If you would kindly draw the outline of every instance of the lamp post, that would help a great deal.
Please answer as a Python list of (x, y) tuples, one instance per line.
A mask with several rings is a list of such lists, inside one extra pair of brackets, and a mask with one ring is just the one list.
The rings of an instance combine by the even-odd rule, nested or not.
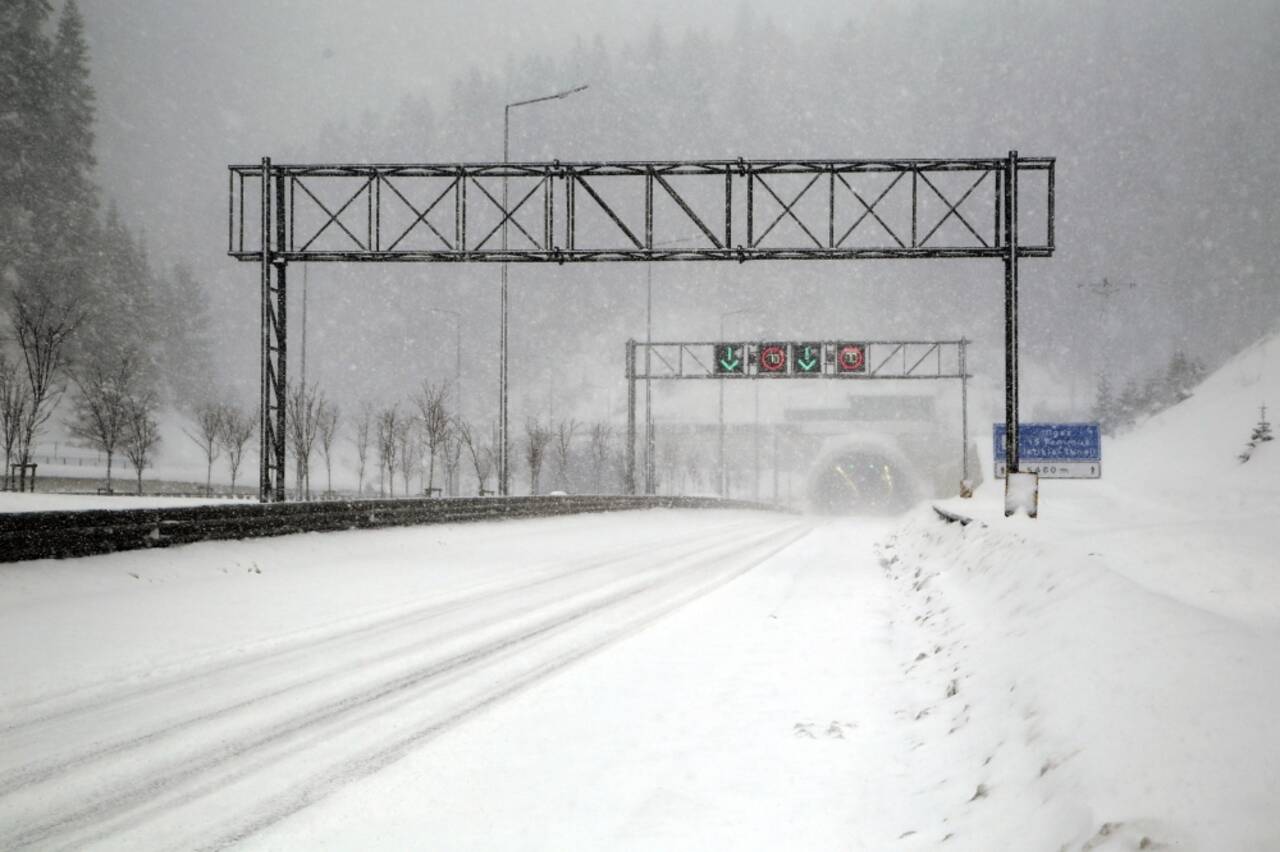
[[(500, 390), (499, 413), (498, 481), (498, 493), (504, 497), (509, 494), (508, 373), (508, 262), (504, 259), (501, 264), (500, 327)], [(588, 85), (583, 85), (545, 96), (509, 103), (504, 106), (503, 156), (504, 165), (509, 162), (509, 131), (511, 109), (552, 100), (559, 100), (586, 89)], [(502, 181), (502, 196), (503, 218), (501, 229), (501, 246), (504, 254), (508, 247), (508, 178), (504, 173)]]
[[(724, 386), (723, 378), (718, 384), (719, 394), (718, 419), (718, 458), (719, 492), (721, 497), (727, 497), (727, 484), (725, 460)], [(742, 308), (720, 313), (719, 342), (723, 343), (725, 335), (725, 320), (731, 316), (755, 312), (755, 308)]]

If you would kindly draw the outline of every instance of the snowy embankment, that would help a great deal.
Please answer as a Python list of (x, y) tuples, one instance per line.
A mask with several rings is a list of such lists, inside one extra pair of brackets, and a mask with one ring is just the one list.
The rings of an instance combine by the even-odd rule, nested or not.
[(981, 524), (943, 526), (922, 510), (882, 546), (882, 563), (895, 584), (911, 596), (901, 611), (915, 623), (922, 655), (910, 676), (944, 698), (920, 711), (937, 719), (922, 737), (921, 760), (941, 758), (954, 794), (934, 815), (919, 848), (930, 848), (948, 833), (985, 835), (992, 849), (1094, 849), (1267, 850), (1280, 848), (1280, 817), (1274, 808), (1280, 785), (1280, 729), (1273, 721), (1280, 702), (1280, 444), (1262, 444), (1245, 465), (1236, 460), (1266, 399), (1280, 401), (1280, 374), (1267, 359), (1280, 342), (1266, 340), (1229, 362), (1188, 400), (1104, 447), (1104, 481), (1042, 481), (1040, 519), (1002, 518), (999, 488), (988, 485), (974, 501), (948, 500), (947, 508), (974, 516)]

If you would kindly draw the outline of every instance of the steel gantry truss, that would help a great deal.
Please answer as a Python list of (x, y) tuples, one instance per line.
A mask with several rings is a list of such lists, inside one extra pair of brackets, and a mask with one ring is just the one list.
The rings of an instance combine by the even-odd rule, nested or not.
[[(1051, 256), (1054, 250), (1054, 159), (1022, 158), (1012, 151), (1007, 157), (979, 159), (735, 160), (347, 165), (283, 165), (270, 162), (229, 166), (228, 254), (261, 265), (262, 335), (262, 457), (259, 494), (264, 501), (284, 498), (287, 264), (294, 262), (513, 262), (721, 261), (892, 258), (987, 258), (1004, 260), (1006, 292), (1006, 417), (1010, 432), (1008, 468), (1017, 471), (1017, 269), (1020, 258)], [(1020, 214), (1020, 193), (1029, 200)]]
[[(646, 342), (633, 340), (626, 341), (625, 366), (628, 383), (628, 412), (625, 475), (630, 493), (636, 492), (636, 382), (648, 380), (696, 380), (780, 382), (794, 380), (801, 383), (818, 379), (860, 382), (882, 380), (959, 380), (961, 384), (961, 476), (967, 482), (970, 470), (967, 405), (967, 356), (969, 340), (939, 341), (862, 341), (851, 343), (852, 337), (837, 341), (808, 341), (804, 345), (817, 348), (819, 363), (814, 372), (800, 372), (791, 367), (781, 373), (763, 372), (759, 364), (759, 353), (766, 343), (713, 341), (675, 342)], [(716, 367), (716, 349), (727, 345), (741, 348), (743, 363), (741, 371), (729, 372)], [(839, 346), (856, 346), (865, 364), (855, 371), (841, 371), (837, 360)], [(719, 424), (722, 449), (725, 425), (722, 417)]]

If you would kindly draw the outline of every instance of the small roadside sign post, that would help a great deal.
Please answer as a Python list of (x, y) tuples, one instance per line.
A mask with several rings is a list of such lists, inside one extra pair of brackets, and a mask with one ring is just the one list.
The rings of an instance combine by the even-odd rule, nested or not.
[[(1101, 439), (1099, 423), (1019, 423), (1019, 472), (1034, 473), (1041, 478), (1101, 479)], [(993, 424), (994, 478), (1005, 478), (1007, 473), (1006, 456), (1006, 426), (1002, 423)]]

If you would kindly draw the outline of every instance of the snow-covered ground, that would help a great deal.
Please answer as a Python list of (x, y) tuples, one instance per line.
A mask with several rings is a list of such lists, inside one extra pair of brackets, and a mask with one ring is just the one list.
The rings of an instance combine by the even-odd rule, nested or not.
[(1236, 460), (1265, 401), (1280, 399), (1277, 340), (1244, 351), (1183, 403), (1104, 447), (1103, 481), (1041, 483), (1041, 518), (1003, 518), (999, 481), (946, 505), (979, 521), (966, 527), (944, 524), (924, 505), (900, 518), (830, 520), (744, 512), (653, 512), (299, 536), (0, 567), (0, 848), (658, 849), (1269, 850), (1280, 848), (1280, 725), (1280, 446), (1264, 444), (1245, 465)]

